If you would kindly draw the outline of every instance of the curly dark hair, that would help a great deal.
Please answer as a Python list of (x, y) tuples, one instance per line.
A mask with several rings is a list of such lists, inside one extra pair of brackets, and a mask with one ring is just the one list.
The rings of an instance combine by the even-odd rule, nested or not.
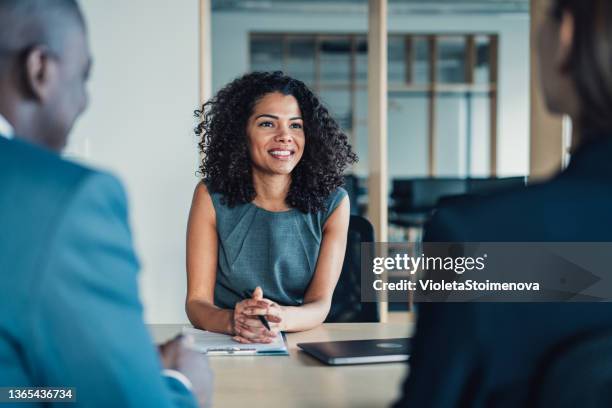
[(330, 194), (344, 183), (342, 174), (348, 165), (357, 161), (357, 157), (349, 145), (347, 136), (331, 116), (327, 109), (304, 83), (278, 72), (253, 72), (236, 79), (224, 87), (194, 114), (201, 120), (194, 131), (200, 140), (198, 145), (203, 158), (199, 168), (203, 181), (211, 191), (222, 194), (222, 202), (230, 207), (253, 201), (256, 196), (252, 176), (252, 166), (248, 150), (246, 128), (255, 105), (265, 95), (276, 92), (295, 97), (302, 113), (306, 143), (302, 158), (291, 174), (291, 184), (286, 200), (288, 205), (305, 213), (313, 213), (326, 210), (325, 201)]

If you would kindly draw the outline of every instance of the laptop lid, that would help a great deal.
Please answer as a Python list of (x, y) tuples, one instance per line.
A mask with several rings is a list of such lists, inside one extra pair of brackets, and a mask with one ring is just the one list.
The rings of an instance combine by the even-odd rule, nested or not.
[(409, 338), (394, 338), (392, 339), (376, 339), (326, 342), (304, 343), (299, 343), (296, 345), (309, 354), (323, 362), (330, 365), (361, 364), (375, 363), (396, 362), (409, 360), (410, 348)]

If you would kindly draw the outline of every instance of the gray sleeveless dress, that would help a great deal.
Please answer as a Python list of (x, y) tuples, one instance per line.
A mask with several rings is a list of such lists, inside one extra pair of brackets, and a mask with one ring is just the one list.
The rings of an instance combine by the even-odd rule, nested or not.
[(261, 286), (265, 297), (282, 305), (297, 306), (302, 304), (305, 292), (313, 276), (319, 252), (322, 236), (322, 229), (327, 219), (348, 193), (340, 187), (327, 198), (327, 211), (313, 214), (305, 214), (296, 209), (280, 212), (271, 212), (250, 203), (240, 205), (230, 208), (221, 203), (221, 195), (217, 193), (210, 193), (216, 213), (217, 232), (219, 240), (218, 265), (214, 295), (216, 305), (222, 308), (231, 309), (241, 300), (244, 291), (252, 291), (256, 286)]

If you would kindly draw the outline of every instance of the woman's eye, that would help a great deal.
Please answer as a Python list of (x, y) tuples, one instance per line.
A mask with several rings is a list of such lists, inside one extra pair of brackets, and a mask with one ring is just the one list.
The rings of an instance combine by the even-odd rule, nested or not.
[(298, 123), (293, 123), (292, 125), (291, 123), (291, 128), (296, 129), (302, 129), (302, 125)]
[(262, 127), (271, 127), (273, 126), (272, 122), (268, 121), (264, 121), (266, 122), (262, 122), (257, 126)]

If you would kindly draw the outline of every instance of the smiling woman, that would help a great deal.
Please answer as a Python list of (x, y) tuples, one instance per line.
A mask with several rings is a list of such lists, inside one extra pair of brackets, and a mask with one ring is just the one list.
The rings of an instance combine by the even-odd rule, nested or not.
[[(186, 305), (188, 317), (196, 327), (234, 335), (238, 342), (270, 342), (278, 331), (306, 330), (323, 322), (329, 311), (332, 295), (342, 267), (350, 212), (347, 194), (342, 188), (344, 169), (357, 159), (348, 142), (348, 138), (318, 99), (301, 81), (274, 72), (249, 74), (237, 79), (225, 87), (196, 114), (202, 119), (195, 132), (201, 139), (199, 146), (204, 159), (200, 167), (203, 179), (196, 187), (189, 220), (187, 250), (188, 291)], [(260, 316), (267, 318), (270, 328), (266, 328)], [(244, 292), (252, 293), (251, 298), (243, 299)]]
[[(300, 107), (295, 97), (291, 95), (285, 95), (280, 92), (273, 92), (265, 95), (256, 103), (253, 113), (247, 123), (247, 131), (248, 149), (252, 164), (253, 183), (257, 192), (257, 185), (265, 182), (269, 177), (286, 176), (274, 178), (282, 181), (277, 185), (289, 188), (288, 177), (302, 158), (305, 145), (305, 137)], [(265, 198), (256, 196), (253, 201), (265, 207), (265, 203), (260, 203)], [(288, 205), (284, 201), (276, 203), (284, 207)]]

